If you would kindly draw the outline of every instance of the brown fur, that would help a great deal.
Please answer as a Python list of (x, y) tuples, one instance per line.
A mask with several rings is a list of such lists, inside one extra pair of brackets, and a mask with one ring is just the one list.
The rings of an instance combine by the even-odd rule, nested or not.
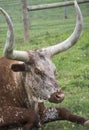
[(9, 60), (4, 57), (3, 56), (0, 60), (0, 106), (6, 105), (7, 106), (12, 106), (12, 105), (14, 106), (21, 107), (21, 105), (24, 106), (26, 101), (25, 102), (26, 98), (26, 95), (23, 85), (21, 87), (22, 82), (21, 81), (21, 77), (19, 72), (17, 73), (13, 72), (10, 68), (11, 68), (11, 64), (14, 63), (20, 63), (17, 61)]
[[(13, 72), (10, 68), (11, 68), (11, 64), (14, 63), (20, 63), (17, 61), (9, 60), (4, 57), (3, 56), (0, 60), (0, 127), (7, 126), (15, 124), (22, 124), (20, 123), (27, 125), (22, 129), (24, 130), (28, 130), (33, 129), (29, 127), (33, 127), (33, 123), (35, 127), (36, 125), (37, 127), (39, 123), (37, 115), (30, 109), (26, 109), (27, 107), (27, 103), (26, 105), (27, 100), (27, 96), (25, 92), (23, 84), (21, 87), (21, 81), (20, 77), (21, 77), (19, 72), (17, 73)], [(29, 124), (29, 125), (26, 124), (30, 123)]]

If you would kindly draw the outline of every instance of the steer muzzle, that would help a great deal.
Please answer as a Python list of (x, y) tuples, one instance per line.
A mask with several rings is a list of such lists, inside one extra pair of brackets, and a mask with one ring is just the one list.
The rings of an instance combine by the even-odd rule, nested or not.
[(49, 99), (49, 102), (56, 103), (61, 103), (64, 99), (64, 94), (62, 90), (58, 91), (52, 94)]

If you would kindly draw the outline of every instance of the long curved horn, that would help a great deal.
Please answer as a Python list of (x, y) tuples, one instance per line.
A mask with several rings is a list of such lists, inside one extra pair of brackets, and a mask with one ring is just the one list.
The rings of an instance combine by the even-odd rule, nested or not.
[(27, 52), (25, 51), (19, 51), (13, 50), (14, 46), (14, 34), (13, 25), (11, 19), (7, 13), (4, 9), (0, 8), (0, 10), (4, 16), (6, 20), (8, 27), (7, 37), (6, 42), (4, 49), (4, 54), (7, 58), (21, 61), (25, 61), (24, 62), (29, 60), (29, 57)]
[(55, 45), (45, 48), (41, 49), (44, 51), (48, 52), (50, 56), (52, 56), (66, 50), (73, 46), (77, 41), (78, 40), (80, 36), (82, 31), (83, 21), (82, 14), (80, 9), (78, 5), (76, 0), (74, 0), (74, 3), (76, 11), (77, 16), (76, 19), (76, 25), (74, 30), (70, 37), (64, 41)]

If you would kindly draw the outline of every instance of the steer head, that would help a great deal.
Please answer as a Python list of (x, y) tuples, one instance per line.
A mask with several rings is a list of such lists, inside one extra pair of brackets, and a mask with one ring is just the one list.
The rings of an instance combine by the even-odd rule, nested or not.
[(13, 64), (11, 67), (12, 70), (16, 72), (22, 72), (23, 77), (25, 77), (24, 80), (25, 86), (27, 87), (28, 91), (32, 91), (33, 96), (34, 100), (36, 99), (43, 100), (47, 100), (51, 102), (58, 103), (59, 103), (64, 99), (64, 95), (55, 78), (56, 67), (55, 66), (51, 61), (52, 56), (53, 56), (61, 52), (66, 50), (71, 47), (76, 43), (79, 38), (82, 31), (82, 26), (83, 22), (82, 19), (82, 15), (79, 7), (76, 1), (77, 0), (74, 0), (74, 2), (76, 13), (76, 25), (73, 32), (70, 37), (66, 40), (62, 42), (52, 46), (34, 51), (28, 50), (30, 51), (19, 51), (13, 50), (14, 42), (14, 36), (13, 25), (11, 20), (8, 14), (1, 8), (0, 9), (1, 13), (2, 12), (6, 19), (7, 24), (9, 29), (7, 34), (7, 38), (4, 50), (4, 54), (7, 58), (15, 60), (22, 61), (22, 63), (20, 64)]
[(58, 85), (58, 84), (55, 78), (55, 74), (56, 70), (55, 66), (51, 61), (49, 56), (39, 50), (35, 51), (30, 51), (28, 52), (29, 56), (29, 60), (30, 61), (19, 64), (13, 64), (11, 68), (12, 70), (16, 72), (20, 72), (20, 70), (23, 74), (24, 79), (24, 83), (28, 90), (29, 91), (31, 91), (33, 99), (38, 101), (39, 100), (50, 100), (48, 101), (57, 103), (61, 102), (64, 98), (64, 95), (62, 91)]

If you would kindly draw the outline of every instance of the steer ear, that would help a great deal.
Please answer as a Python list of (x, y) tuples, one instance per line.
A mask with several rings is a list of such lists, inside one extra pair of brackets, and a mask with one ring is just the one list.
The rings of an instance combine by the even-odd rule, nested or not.
[(15, 72), (25, 71), (26, 69), (26, 67), (24, 63), (20, 64), (13, 64), (11, 65), (11, 69)]

